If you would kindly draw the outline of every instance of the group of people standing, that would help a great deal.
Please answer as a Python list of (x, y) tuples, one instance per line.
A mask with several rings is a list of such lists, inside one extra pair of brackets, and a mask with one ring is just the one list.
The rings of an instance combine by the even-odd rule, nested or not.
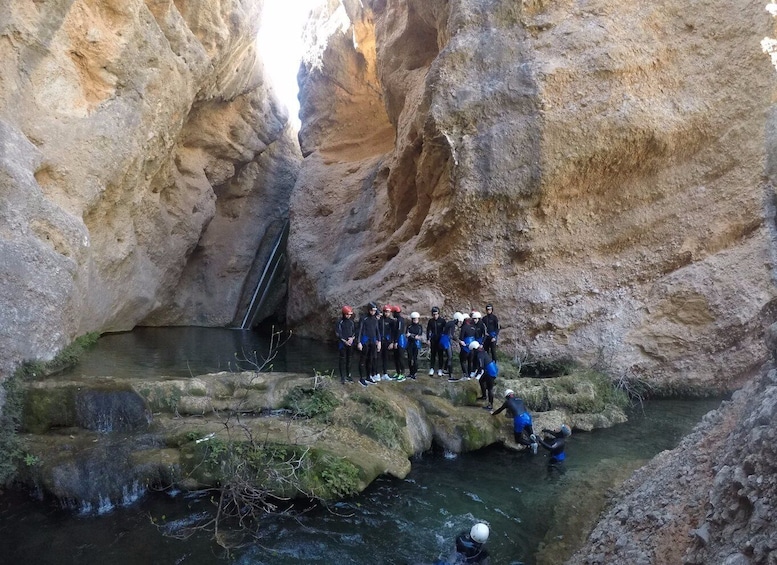
[[(429, 376), (448, 377), (449, 382), (478, 379), (482, 395), (477, 399), (487, 401), (483, 407), (495, 416), (506, 410), (513, 420), (515, 442), (528, 448), (536, 455), (539, 445), (550, 451), (549, 465), (563, 472), (564, 441), (572, 432), (566, 424), (557, 431), (543, 430), (544, 437), (539, 437), (534, 433), (532, 419), (523, 401), (510, 389), (506, 389), (504, 402), (500, 408), (493, 410), (494, 384), (498, 374), (496, 350), (500, 327), (491, 303), (486, 306), (486, 316), (473, 309), (469, 315), (456, 311), (450, 320), (446, 320), (435, 305), (431, 310), (431, 315), (424, 330), (418, 311), (411, 312), (409, 321), (404, 317), (400, 306), (385, 304), (379, 316), (377, 304), (371, 302), (366, 307), (367, 311), (359, 321), (355, 321), (353, 308), (347, 305), (342, 307), (341, 316), (335, 327), (339, 353), (338, 366), (341, 384), (352, 383), (351, 368), (354, 351), (358, 351), (358, 366), (359, 382), (364, 388), (382, 381), (400, 381), (418, 378), (418, 355), (424, 343), (428, 343), (430, 351)], [(454, 344), (458, 345), (460, 374), (453, 369)], [(389, 377), (389, 368), (393, 365), (395, 374)]]
[[(488, 410), (493, 406), (493, 381), (499, 372), (496, 363), (496, 347), (500, 326), (492, 305), (487, 305), (485, 318), (475, 309), (468, 315), (457, 311), (449, 322), (441, 315), (439, 307), (433, 307), (425, 329), (421, 325), (419, 312), (411, 312), (409, 321), (404, 317), (400, 306), (385, 304), (379, 316), (377, 304), (372, 302), (367, 305), (367, 313), (356, 322), (353, 307), (342, 306), (341, 315), (335, 328), (339, 354), (338, 367), (341, 384), (353, 382), (351, 368), (354, 351), (358, 351), (358, 365), (359, 383), (365, 387), (381, 381), (414, 379), (418, 377), (418, 355), (424, 343), (428, 343), (430, 352), (429, 376), (447, 376), (450, 381), (478, 378), (481, 382), (482, 399), (488, 399)], [(461, 377), (455, 376), (453, 366), (453, 345), (458, 343)], [(393, 365), (394, 375), (389, 377), (389, 369)]]
[[(382, 381), (401, 381), (418, 378), (418, 355), (424, 344), (429, 344), (430, 357), (428, 375), (448, 378), (449, 382), (476, 379), (480, 382), (481, 396), (477, 399), (486, 401), (485, 407), (495, 416), (506, 410), (513, 421), (515, 443), (525, 446), (535, 455), (540, 445), (550, 452), (549, 471), (554, 469), (563, 473), (565, 441), (571, 434), (571, 429), (565, 424), (557, 431), (543, 429), (542, 438), (534, 433), (532, 419), (524, 403), (511, 389), (506, 389), (503, 405), (493, 411), (494, 383), (498, 375), (497, 356), (497, 345), (500, 328), (499, 321), (491, 304), (486, 305), (486, 316), (474, 309), (468, 314), (456, 311), (449, 321), (441, 315), (439, 307), (433, 307), (425, 329), (421, 324), (420, 314), (415, 311), (410, 313), (409, 320), (404, 317), (400, 306), (385, 304), (379, 315), (377, 303), (371, 302), (366, 306), (366, 312), (357, 322), (352, 306), (343, 306), (335, 330), (338, 346), (338, 367), (341, 384), (353, 383), (351, 369), (353, 356), (358, 352), (358, 381), (364, 388)], [(487, 524), (479, 523), (456, 537), (455, 560), (436, 563), (478, 563), (486, 565), (490, 562), (488, 552), (484, 546), (490, 532)], [(454, 370), (454, 345), (458, 345), (459, 372)], [(395, 375), (389, 376), (389, 368), (393, 365)]]

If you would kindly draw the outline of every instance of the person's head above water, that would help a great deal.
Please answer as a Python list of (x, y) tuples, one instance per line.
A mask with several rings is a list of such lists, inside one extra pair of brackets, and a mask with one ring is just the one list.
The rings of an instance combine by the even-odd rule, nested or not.
[(470, 536), (472, 540), (478, 543), (482, 544), (486, 542), (489, 536), (490, 531), (487, 525), (483, 523), (477, 523), (471, 528), (470, 532)]

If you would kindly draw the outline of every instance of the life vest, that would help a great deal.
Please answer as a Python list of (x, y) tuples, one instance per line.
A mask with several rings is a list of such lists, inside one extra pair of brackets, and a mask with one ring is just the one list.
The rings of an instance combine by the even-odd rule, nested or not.
[(486, 367), (486, 372), (490, 377), (497, 378), (498, 374), (498, 367), (495, 361), (492, 360)]
[(532, 418), (528, 412), (524, 412), (514, 417), (514, 432), (522, 432), (526, 426), (532, 426)]
[(439, 341), (440, 347), (444, 349), (448, 349), (451, 345), (450, 337), (448, 334), (444, 334), (440, 337)]

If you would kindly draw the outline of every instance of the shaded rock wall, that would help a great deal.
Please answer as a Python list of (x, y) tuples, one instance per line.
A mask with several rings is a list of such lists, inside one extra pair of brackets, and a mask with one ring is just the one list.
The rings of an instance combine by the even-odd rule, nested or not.
[(643, 3), (377, 0), (330, 2), (310, 28), (311, 50), (301, 77), (303, 166), (292, 198), (290, 321), (311, 335), (328, 335), (330, 312), (343, 303), (362, 305), (370, 300), (394, 302), (426, 314), (436, 304), (448, 313), (493, 302), (504, 326), (503, 347), (542, 356), (568, 356), (603, 362), (616, 373), (639, 376), (676, 386), (697, 385), (732, 390), (767, 357), (761, 332), (774, 318), (772, 191), (763, 174), (767, 153), (766, 128), (775, 78), (758, 42), (771, 31), (769, 17), (760, 1)]
[(771, 370), (737, 393), (718, 410), (709, 413), (691, 434), (684, 439), (676, 449), (662, 453), (628, 479), (582, 548), (567, 562), (571, 564), (604, 564), (618, 561), (639, 564), (772, 563), (777, 555), (777, 534), (772, 523), (777, 492), (777, 475), (775, 471), (775, 433), (773, 423), (777, 413), (777, 372)]
[(283, 108), (277, 105), (255, 51), (261, 0), (235, 0), (174, 2), (170, 0), (78, 0), (50, 2), (3, 2), (0, 35), (0, 252), (2, 267), (0, 290), (0, 373), (24, 358), (48, 358), (78, 334), (132, 329), (136, 324), (181, 324), (228, 325), (238, 314), (245, 279), (261, 248), (274, 238), (288, 212), (288, 195), (294, 183), (301, 156)]

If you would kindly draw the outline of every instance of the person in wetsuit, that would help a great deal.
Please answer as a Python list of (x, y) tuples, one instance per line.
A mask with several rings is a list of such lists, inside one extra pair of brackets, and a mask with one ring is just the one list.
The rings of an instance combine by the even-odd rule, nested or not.
[(335, 329), (335, 333), (338, 340), (338, 364), (340, 380), (341, 384), (348, 382), (352, 383), (351, 370), (351, 360), (354, 342), (356, 338), (356, 325), (353, 319), (353, 309), (347, 305), (342, 307), (341, 311), (342, 317), (337, 323)]
[(401, 306), (395, 305), (392, 309), (395, 325), (395, 332), (394, 359), (396, 373), (395, 378), (399, 381), (405, 380), (405, 372), (404, 363), (408, 341), (407, 336), (407, 320), (401, 315)]
[(444, 372), (448, 374), (450, 383), (459, 379), (453, 376), (452, 366), (452, 348), (455, 341), (455, 336), (457, 328), (464, 318), (462, 312), (455, 312), (452, 319), (445, 324), (440, 339), (440, 346), (444, 354)]
[(475, 378), (479, 380), (481, 391), (481, 396), (479, 399), (488, 400), (484, 408), (489, 410), (493, 410), (493, 394), (494, 384), (498, 374), (498, 369), (496, 363), (492, 360), (490, 356), (480, 345), (479, 341), (472, 341), (469, 346), (473, 357), (473, 367)]
[(418, 364), (418, 353), (421, 347), (421, 341), (423, 338), (424, 330), (420, 323), (420, 314), (417, 312), (412, 312), (410, 316), (411, 323), (407, 326), (406, 335), (408, 340), (407, 347), (407, 352), (409, 373), (409, 377), (414, 380), (417, 378)]
[(440, 346), (440, 340), (446, 321), (440, 314), (439, 308), (435, 306), (431, 311), (431, 319), (428, 321), (426, 330), (427, 336), (427, 340), (430, 346), (430, 363), (429, 376), (434, 376), (436, 365), (439, 377), (443, 375), (443, 350)]
[(484, 343), (487, 333), (487, 329), (485, 324), (482, 319), (482, 314), (478, 311), (473, 311), (471, 314), (472, 323), (474, 328), (474, 332), (475, 338), (480, 344)]
[(522, 399), (516, 397), (513, 390), (507, 389), (505, 392), (505, 400), (502, 406), (491, 414), (495, 416), (507, 409), (509, 415), (513, 418), (514, 438), (517, 444), (526, 446), (530, 448), (533, 454), (537, 454), (537, 445), (533, 430), (532, 419)]
[(537, 438), (538, 444), (550, 452), (548, 464), (548, 475), (551, 476), (556, 472), (560, 475), (565, 473), (565, 467), (564, 462), (566, 458), (565, 449), (565, 441), (571, 434), (571, 430), (568, 425), (562, 424), (558, 432), (547, 429), (542, 430), (544, 437)]
[(469, 317), (463, 316), (458, 342), (460, 347), (459, 356), (460, 364), (464, 379), (466, 379), (474, 377), (474, 370), (472, 366), (473, 360), (472, 352), (469, 348), (470, 343), (476, 340), (476, 332), (473, 320)]
[(493, 307), (491, 303), (486, 306), (486, 314), (483, 319), (486, 329), (486, 337), (483, 345), (486, 351), (490, 354), (492, 359), (496, 361), (496, 347), (498, 336), (500, 329), (498, 318), (493, 312)]
[(371, 302), (368, 306), (368, 315), (364, 316), (360, 322), (357, 343), (357, 348), (360, 352), (359, 367), (360, 384), (365, 387), (379, 380), (375, 376), (377, 373), (377, 354), (381, 348), (381, 336), (379, 329), (377, 314), (377, 305)]
[(382, 370), (382, 380), (390, 380), (388, 373), (389, 359), (392, 354), (396, 344), (396, 322), (392, 317), (392, 306), (387, 304), (383, 306), (383, 314), (378, 320), (379, 326), (379, 330), (381, 337), (381, 349), (379, 350)]
[(461, 532), (457, 537), (455, 543), (456, 554), (454, 563), (459, 563), (489, 565), (490, 561), (488, 550), (484, 547), (490, 533), (487, 525), (483, 523), (477, 523), (470, 530)]

